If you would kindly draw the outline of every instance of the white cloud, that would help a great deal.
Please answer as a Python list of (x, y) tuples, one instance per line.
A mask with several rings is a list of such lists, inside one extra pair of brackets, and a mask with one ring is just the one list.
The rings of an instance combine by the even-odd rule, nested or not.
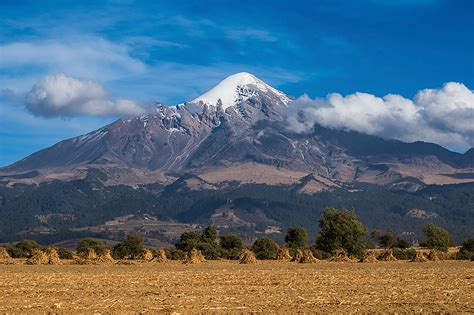
[(244, 28), (242, 29), (226, 29), (225, 31), (227, 38), (234, 40), (259, 40), (263, 42), (275, 42), (278, 40), (275, 36), (271, 35), (268, 31), (250, 28)]
[(290, 129), (296, 132), (309, 132), (315, 123), (328, 128), (353, 130), (386, 138), (394, 138), (406, 141), (415, 141), (419, 140), (437, 143), (447, 147), (474, 147), (474, 93), (461, 83), (449, 82), (440, 89), (427, 89), (419, 91), (413, 100), (405, 98), (399, 95), (390, 94), (381, 98), (373, 95), (359, 92), (345, 96), (337, 93), (330, 94), (325, 98), (311, 99), (305, 95), (297, 99), (289, 110), (287, 121)]
[(113, 100), (108, 93), (99, 83), (86, 80), (81, 80), (62, 74), (57, 74), (44, 77), (36, 83), (26, 97), (25, 103), (28, 109), (34, 114), (46, 117), (63, 116), (75, 116), (79, 115), (90, 116), (122, 116), (139, 115), (144, 113), (145, 109), (133, 101), (122, 99)]
[(102, 81), (115, 80), (146, 72), (146, 65), (139, 60), (130, 56), (128, 46), (110, 42), (100, 37), (88, 36), (70, 36), (63, 40), (19, 41), (0, 45), (0, 81), (2, 86), (18, 91), (24, 90), (31, 86), (38, 75), (58, 73), (67, 73), (76, 77), (91, 78)]

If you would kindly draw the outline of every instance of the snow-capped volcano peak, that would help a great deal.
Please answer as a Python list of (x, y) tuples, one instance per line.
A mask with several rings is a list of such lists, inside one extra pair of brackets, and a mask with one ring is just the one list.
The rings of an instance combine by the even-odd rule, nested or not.
[(224, 109), (225, 109), (253, 96), (258, 91), (274, 94), (276, 96), (286, 105), (292, 100), (284, 93), (277, 90), (251, 74), (246, 72), (241, 72), (229, 76), (208, 91), (202, 95), (192, 100), (191, 103), (197, 103), (202, 102), (209, 105), (217, 106), (219, 98)]

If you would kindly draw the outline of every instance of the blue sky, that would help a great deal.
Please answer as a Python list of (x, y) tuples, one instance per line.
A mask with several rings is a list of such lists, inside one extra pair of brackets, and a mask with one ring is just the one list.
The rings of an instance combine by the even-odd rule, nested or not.
[(92, 1), (41, 1), (1, 0), (0, 5), (0, 91), (0, 165), (6, 165), (59, 141), (90, 131), (116, 119), (116, 115), (86, 115), (76, 112), (65, 115), (44, 115), (25, 107), (25, 96), (42, 77), (61, 73), (79, 80), (94, 80), (111, 99), (127, 99), (144, 103), (155, 101), (173, 104), (189, 100), (203, 92), (228, 75), (242, 71), (248, 71), (284, 92), (296, 96), (324, 97), (329, 93), (336, 92), (346, 95), (360, 91), (380, 96), (395, 92), (411, 100), (420, 89), (441, 88), (445, 82), (459, 82), (472, 89), (474, 85), (474, 1), (413, 0), (319, 1), (103, 1), (99, 4)]

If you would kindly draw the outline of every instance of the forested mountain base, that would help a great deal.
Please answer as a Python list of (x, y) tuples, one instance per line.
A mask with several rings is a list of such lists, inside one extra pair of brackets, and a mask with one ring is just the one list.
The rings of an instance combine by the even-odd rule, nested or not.
[[(71, 231), (76, 228), (99, 225), (120, 216), (131, 214), (139, 216), (149, 214), (163, 221), (217, 225), (218, 230), (233, 230), (243, 234), (266, 230), (270, 225), (285, 229), (292, 226), (304, 226), (312, 239), (318, 231), (317, 226), (323, 210), (328, 207), (353, 209), (368, 229), (391, 230), (408, 240), (415, 241), (420, 239), (422, 228), (429, 222), (433, 222), (447, 229), (457, 242), (473, 237), (474, 215), (474, 184), (443, 186), (430, 186), (415, 193), (391, 190), (380, 186), (360, 183), (311, 195), (297, 192), (299, 186), (241, 185), (229, 183), (226, 188), (211, 190), (190, 190), (179, 180), (173, 184), (165, 187), (158, 185), (144, 185), (134, 188), (127, 186), (105, 186), (99, 181), (88, 178), (83, 180), (50, 182), (36, 186), (22, 185), (0, 186), (0, 243), (28, 238), (51, 242), (88, 235), (87, 230)], [(215, 217), (220, 215), (231, 224), (220, 224)], [(269, 237), (280, 239), (284, 236), (278, 230)]]

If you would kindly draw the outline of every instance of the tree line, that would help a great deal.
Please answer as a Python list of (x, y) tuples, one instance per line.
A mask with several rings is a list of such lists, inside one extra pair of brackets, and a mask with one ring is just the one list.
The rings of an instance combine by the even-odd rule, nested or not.
[[(409, 259), (415, 254), (413, 250), (409, 250), (410, 244), (405, 240), (396, 236), (392, 231), (388, 230), (383, 233), (375, 230), (368, 234), (368, 230), (359, 219), (354, 211), (340, 210), (329, 208), (324, 211), (319, 223), (320, 233), (313, 242), (309, 243), (307, 230), (302, 227), (294, 227), (288, 228), (284, 241), (292, 256), (299, 249), (310, 249), (316, 258), (323, 259), (328, 258), (337, 251), (343, 251), (349, 256), (361, 258), (367, 249), (379, 247), (396, 249), (393, 253), (400, 259)], [(238, 234), (224, 234), (219, 236), (215, 227), (209, 226), (201, 232), (186, 232), (181, 235), (179, 240), (174, 247), (165, 251), (169, 259), (184, 259), (187, 253), (194, 249), (200, 250), (206, 259), (214, 260), (219, 259), (237, 259), (247, 246)], [(139, 259), (145, 249), (144, 238), (140, 234), (130, 233), (124, 241), (112, 247), (112, 256), (117, 259)], [(420, 245), (439, 251), (446, 252), (453, 243), (451, 235), (444, 229), (430, 222), (423, 230), (426, 240)], [(250, 248), (258, 259), (276, 259), (280, 245), (270, 238), (266, 237), (256, 238)], [(29, 257), (35, 248), (41, 248), (39, 244), (33, 241), (23, 240), (14, 245), (7, 245), (6, 249), (12, 257)], [(100, 254), (104, 250), (108, 248), (104, 243), (94, 239), (86, 238), (78, 242), (76, 249), (77, 254), (85, 253), (91, 249)], [(459, 259), (474, 259), (474, 239), (470, 239), (463, 242), (461, 249), (455, 257)], [(63, 248), (58, 249), (60, 258), (69, 259), (73, 256), (72, 252)]]

